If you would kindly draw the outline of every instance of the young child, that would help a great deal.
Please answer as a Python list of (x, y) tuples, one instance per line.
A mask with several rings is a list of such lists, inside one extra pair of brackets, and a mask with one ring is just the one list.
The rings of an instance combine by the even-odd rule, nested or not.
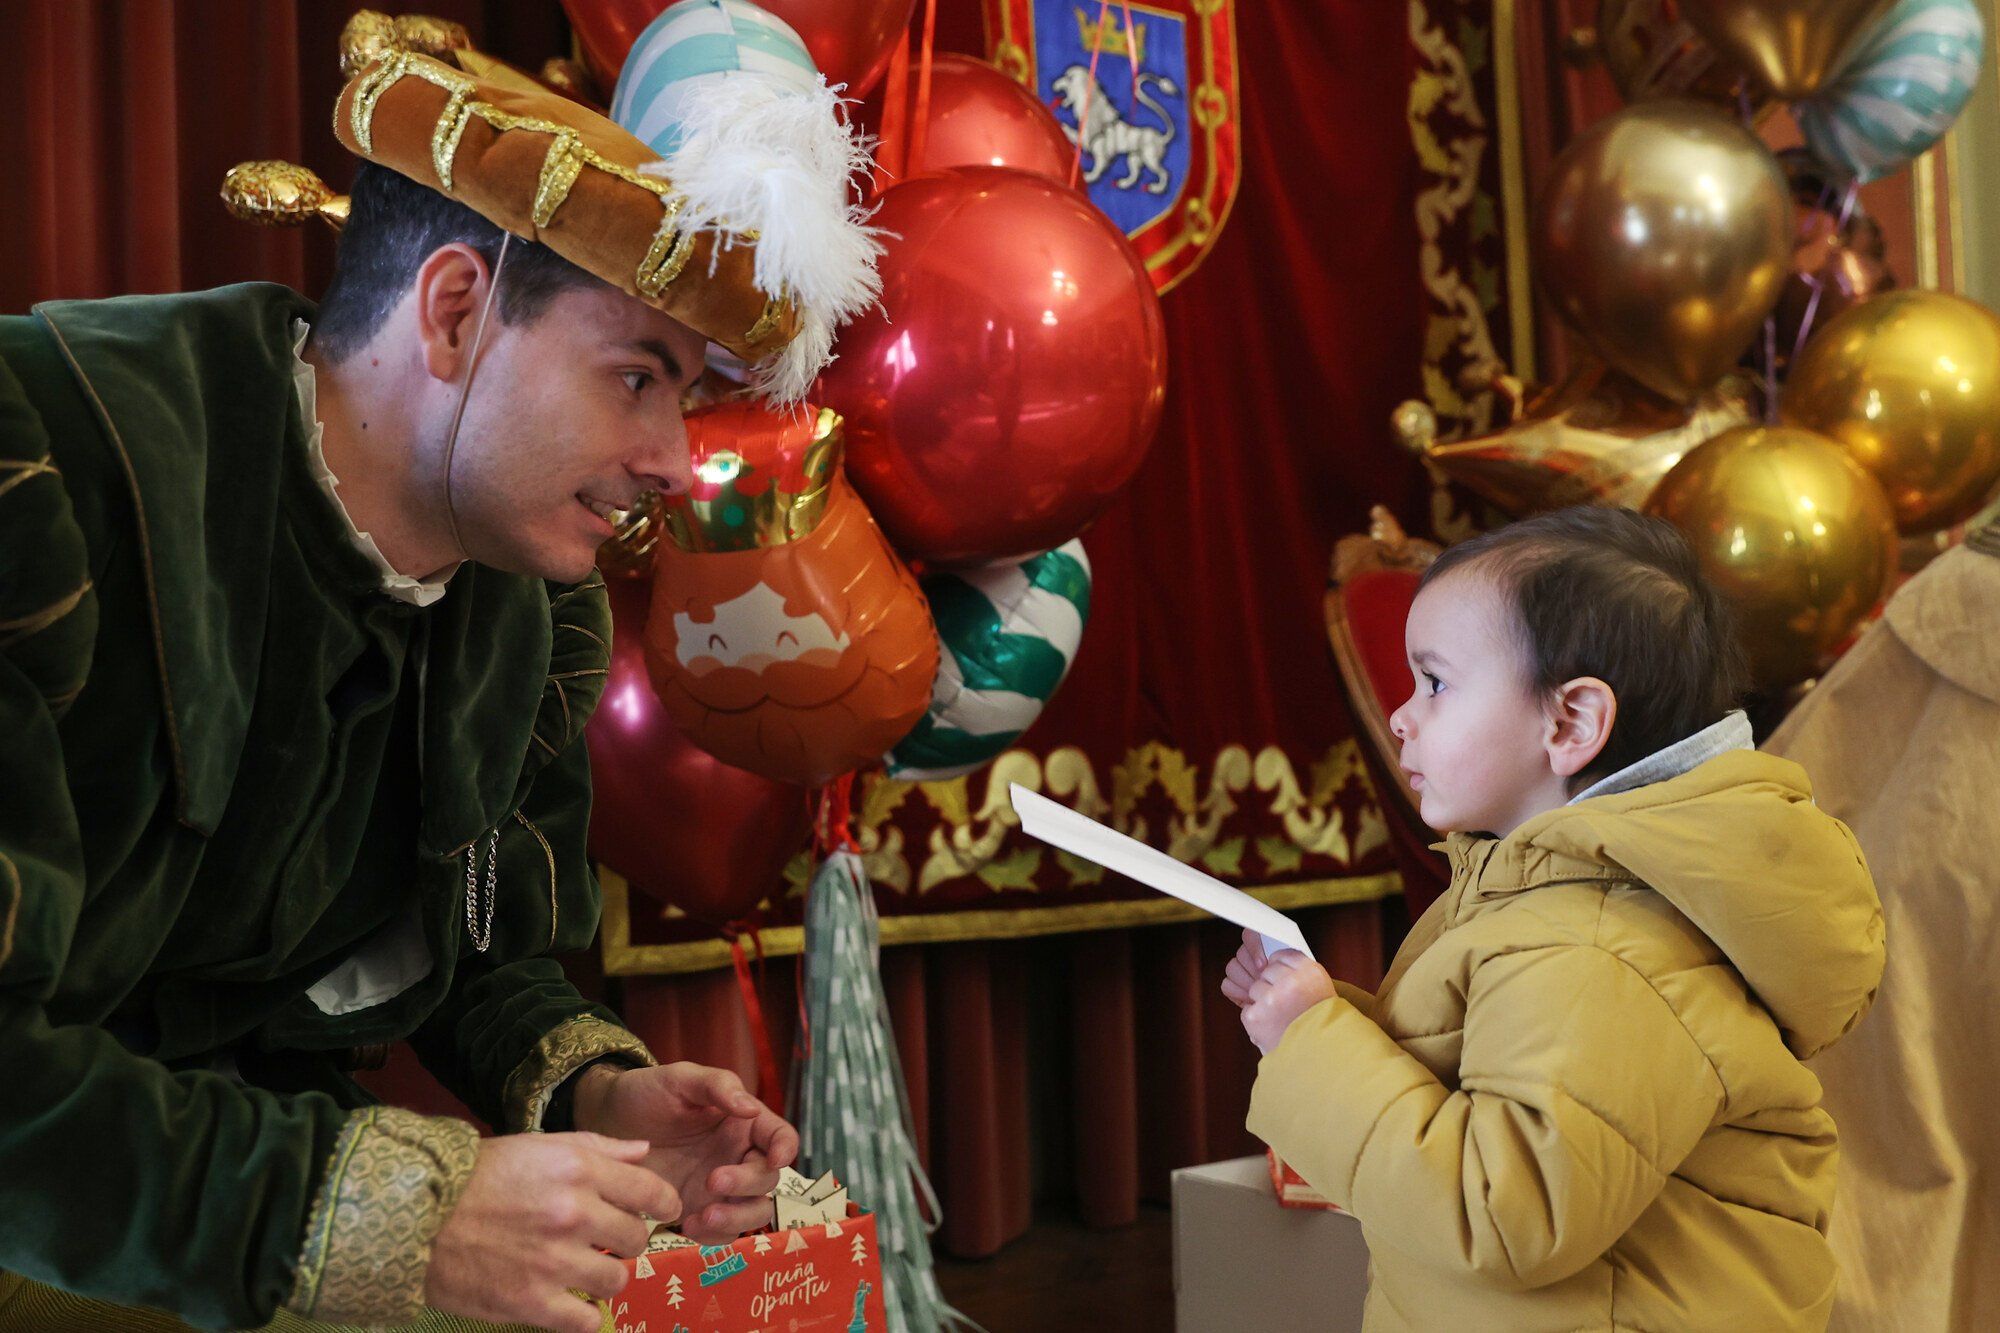
[(1802, 769), (1756, 751), (1735, 700), (1741, 664), (1727, 610), (1673, 527), (1626, 511), (1584, 507), (1535, 518), (1448, 549), (1426, 575), (1406, 627), (1416, 691), (1391, 720), (1426, 823), (1448, 835), (1451, 887), (1415, 925), (1375, 996), (1339, 982), (1294, 950), (1267, 957), (1250, 934), (1222, 985), (1263, 1054), (1247, 1124), (1310, 1183), (1361, 1221), (1374, 1263), (1365, 1327), (1381, 1330), (1786, 1330), (1824, 1327), (1837, 1274), (1824, 1234), (1834, 1187), (1835, 1129), (1803, 1060), (1850, 1030), (1871, 1003), (1883, 966), (1882, 918), (1872, 882), (1849, 831), (1815, 807)]

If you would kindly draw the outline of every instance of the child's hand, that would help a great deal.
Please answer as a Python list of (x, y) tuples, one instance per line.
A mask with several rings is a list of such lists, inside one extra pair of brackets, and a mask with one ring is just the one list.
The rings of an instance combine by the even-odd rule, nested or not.
[(1294, 1019), (1335, 994), (1333, 983), (1325, 969), (1297, 950), (1285, 949), (1271, 956), (1247, 992), (1249, 1003), (1242, 1009), (1242, 1024), (1261, 1053), (1270, 1054)]
[(1262, 973), (1267, 961), (1260, 933), (1246, 927), (1243, 933), (1243, 944), (1227, 966), (1221, 989), (1224, 995), (1241, 1009), (1250, 1003), (1249, 988)]

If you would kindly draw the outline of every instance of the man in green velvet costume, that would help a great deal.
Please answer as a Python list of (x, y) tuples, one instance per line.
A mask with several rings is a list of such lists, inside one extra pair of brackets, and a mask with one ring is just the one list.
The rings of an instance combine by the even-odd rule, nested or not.
[[(605, 678), (611, 627), (594, 557), (611, 511), (690, 480), (679, 399), (715, 333), (678, 320), (605, 254), (604, 227), (568, 247), (514, 239), (430, 181), (364, 165), (323, 305), (274, 286), (43, 305), (0, 331), (0, 1330), (384, 1323), (451, 1315), (593, 1331), (600, 1314), (575, 1293), (613, 1296), (653, 1217), (712, 1242), (757, 1226), (798, 1136), (726, 1071), (658, 1063), (611, 1012), (580, 997), (550, 955), (593, 940), (599, 897), (585, 850), (590, 781), (582, 733)], [(348, 1074), (356, 1048), (408, 1038), (427, 1067), (495, 1129), (378, 1106)], [(741, 279), (688, 268), (689, 308), (736, 308), (701, 286)], [(636, 252), (667, 228), (655, 198)], [(533, 195), (536, 233), (549, 198), (547, 168)]]

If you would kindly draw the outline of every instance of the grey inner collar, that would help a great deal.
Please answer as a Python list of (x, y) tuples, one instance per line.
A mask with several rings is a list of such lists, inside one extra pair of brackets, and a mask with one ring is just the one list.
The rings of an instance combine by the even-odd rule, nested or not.
[(1717, 722), (1596, 782), (1568, 802), (1572, 805), (1590, 798), (1616, 794), (1683, 775), (1708, 760), (1732, 751), (1754, 749), (1753, 732), (1745, 712), (1736, 709)]

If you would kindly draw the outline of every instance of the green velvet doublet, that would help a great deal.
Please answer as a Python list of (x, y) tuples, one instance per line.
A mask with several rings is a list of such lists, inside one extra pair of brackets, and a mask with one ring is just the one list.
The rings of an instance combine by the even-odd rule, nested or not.
[[(290, 327), (313, 307), (283, 287), (247, 285), (198, 294), (49, 304), (0, 322), (0, 1269), (103, 1301), (162, 1308), (206, 1328), (258, 1325), (283, 1308), (330, 1321), (387, 1322), (417, 1314), (430, 1241), (470, 1172), (477, 1138), (470, 1125), (377, 1106), (344, 1071), (351, 1047), (409, 1038), (430, 1070), (498, 1130), (537, 1129), (551, 1090), (587, 1061), (611, 1054), (651, 1061), (611, 1014), (579, 997), (549, 955), (590, 941), (600, 906), (585, 847), (590, 782), (581, 731), (603, 685), (611, 626), (601, 580), (565, 587), (465, 564), (428, 609), (391, 600), (311, 473), (293, 384)], [(489, 845), (498, 858), (490, 947), (476, 950), (467, 923), (468, 860), (483, 893)]]

